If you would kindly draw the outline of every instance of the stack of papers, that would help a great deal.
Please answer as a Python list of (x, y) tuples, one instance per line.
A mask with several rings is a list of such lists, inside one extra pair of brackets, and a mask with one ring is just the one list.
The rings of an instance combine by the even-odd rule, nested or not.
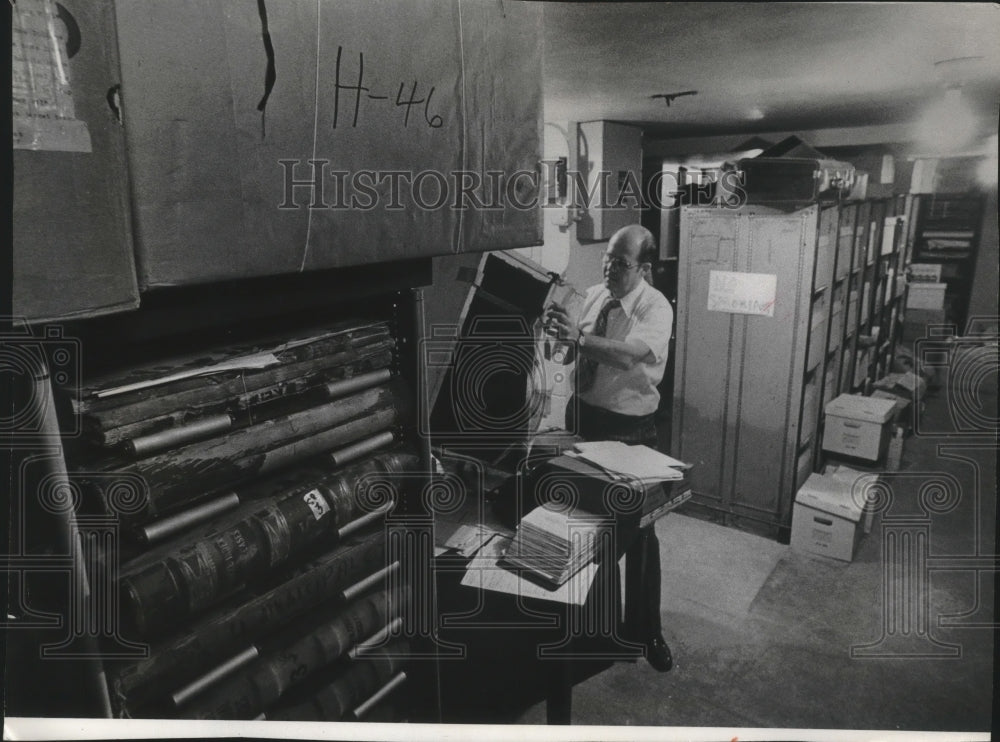
[(591, 562), (560, 586), (551, 588), (542, 585), (538, 582), (527, 579), (501, 566), (504, 561), (504, 554), (509, 550), (510, 538), (497, 536), (487, 543), (470, 562), (461, 584), (469, 587), (514, 595), (521, 597), (553, 601), (568, 605), (584, 605), (598, 570), (597, 562)]
[(503, 560), (506, 565), (525, 570), (529, 577), (534, 577), (551, 586), (559, 586), (563, 584), (584, 567), (593, 562), (602, 540), (602, 533), (610, 536), (612, 523), (607, 519), (587, 514), (575, 514), (542, 506), (534, 509), (523, 518)]
[(624, 478), (648, 483), (683, 480), (683, 472), (691, 466), (644, 445), (630, 445), (617, 441), (593, 441), (577, 443), (574, 448), (578, 456), (608, 473)]
[[(477, 552), (495, 536), (504, 534), (510, 536), (510, 531), (503, 531), (481, 524), (458, 524), (443, 543), (435, 543), (435, 556), (451, 551), (456, 551), (462, 556), (469, 557)], [(447, 531), (448, 525), (435, 528), (435, 535), (441, 535), (442, 530)]]

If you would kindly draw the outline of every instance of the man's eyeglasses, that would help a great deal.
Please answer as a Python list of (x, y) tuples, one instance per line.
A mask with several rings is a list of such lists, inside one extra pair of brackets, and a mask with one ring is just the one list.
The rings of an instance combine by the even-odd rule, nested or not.
[(643, 264), (640, 263), (630, 263), (623, 258), (611, 256), (606, 254), (602, 256), (602, 264), (620, 271), (625, 271)]

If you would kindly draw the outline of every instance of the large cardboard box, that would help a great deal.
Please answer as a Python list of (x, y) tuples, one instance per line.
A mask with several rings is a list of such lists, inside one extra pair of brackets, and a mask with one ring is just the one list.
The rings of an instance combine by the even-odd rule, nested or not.
[(155, 287), (292, 273), (396, 260), (540, 244), (542, 210), (518, 206), (537, 202), (541, 133), (541, 8), (535, 3), (460, 3), (455, 0), (342, 0), (334, 3), (293, 0), (258, 4), (230, 0), (118, 0), (116, 4), (129, 165), (133, 180), (133, 207), (140, 286)]
[(133, 257), (123, 130), (119, 115), (121, 104), (117, 92), (120, 79), (113, 4), (73, 0), (27, 0), (13, 5), (12, 85), (13, 89), (13, 271), (12, 294), (14, 314), (32, 321), (77, 319), (137, 308), (139, 301)]
[(884, 453), (888, 438), (888, 422), (895, 412), (895, 404), (893, 400), (844, 394), (831, 401), (825, 408), (826, 415), (822, 450), (873, 461), (879, 460)]
[(851, 486), (848, 479), (840, 479), (817, 473), (812, 473), (797, 493), (794, 505), (790, 545), (793, 549), (820, 554), (844, 561), (852, 561), (864, 528), (859, 525), (863, 512), (862, 507), (853, 501)]

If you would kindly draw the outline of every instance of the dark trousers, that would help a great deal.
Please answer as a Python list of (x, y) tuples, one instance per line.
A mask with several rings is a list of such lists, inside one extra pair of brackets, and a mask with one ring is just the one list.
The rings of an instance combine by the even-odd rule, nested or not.
[[(661, 598), (661, 576), (659, 543), (652, 524), (641, 530), (626, 552), (625, 597), (625, 629), (629, 639), (645, 641), (661, 634), (660, 602)], [(566, 428), (587, 440), (617, 440), (633, 445), (646, 445), (655, 449), (657, 442), (654, 415), (636, 416), (624, 415), (587, 404), (574, 397), (569, 400), (566, 415)]]

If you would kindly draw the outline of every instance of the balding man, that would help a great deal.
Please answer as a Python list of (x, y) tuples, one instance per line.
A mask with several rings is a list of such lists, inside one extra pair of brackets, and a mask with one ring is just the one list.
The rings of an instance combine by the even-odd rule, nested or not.
[[(613, 234), (603, 259), (603, 282), (587, 290), (580, 319), (575, 325), (561, 306), (554, 305), (547, 310), (546, 325), (550, 334), (576, 342), (578, 351), (575, 396), (567, 407), (566, 427), (587, 440), (614, 440), (657, 447), (657, 437), (654, 417), (660, 397), (657, 387), (664, 374), (674, 314), (665, 296), (651, 285), (650, 272), (657, 253), (653, 235), (640, 225), (629, 225)], [(628, 557), (630, 565), (636, 558), (646, 563), (639, 608), (626, 608), (636, 618), (638, 636), (630, 637), (645, 644), (648, 663), (663, 673), (672, 667), (672, 655), (662, 636), (660, 617), (660, 569), (658, 540), (651, 525), (644, 529)]]

